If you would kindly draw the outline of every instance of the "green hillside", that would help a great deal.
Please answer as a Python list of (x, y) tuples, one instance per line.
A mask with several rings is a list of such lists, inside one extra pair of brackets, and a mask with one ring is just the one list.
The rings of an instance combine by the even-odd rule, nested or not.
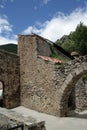
[(6, 51), (11, 52), (17, 54), (17, 45), (15, 44), (6, 44), (4, 45), (0, 45), (0, 49), (2, 49)]

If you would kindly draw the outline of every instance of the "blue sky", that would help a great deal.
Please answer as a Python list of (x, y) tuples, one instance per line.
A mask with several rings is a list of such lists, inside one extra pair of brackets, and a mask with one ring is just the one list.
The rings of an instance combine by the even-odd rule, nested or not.
[(71, 31), (74, 31), (77, 25), (81, 22), (82, 22), (87, 25), (87, 0), (45, 0), (0, 0), (0, 44), (13, 43), (17, 43), (17, 35), (20, 34), (28, 34), (35, 33), (47, 38), (50, 40), (55, 41), (59, 38), (60, 38), (64, 35), (68, 35)]

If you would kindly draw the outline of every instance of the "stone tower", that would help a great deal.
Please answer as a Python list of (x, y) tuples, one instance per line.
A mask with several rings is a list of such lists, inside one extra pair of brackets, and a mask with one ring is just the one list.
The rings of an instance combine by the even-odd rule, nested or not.
[(57, 112), (55, 111), (56, 107), (55, 106), (53, 107), (55, 99), (55, 91), (53, 83), (54, 79), (54, 63), (46, 61), (38, 57), (39, 55), (44, 56), (50, 56), (51, 54), (50, 46), (49, 45), (45, 40), (38, 37), (34, 35), (30, 36), (31, 35), (19, 35), (18, 47), (20, 59), (20, 76), (21, 94), (21, 105), (25, 105), (24, 106), (38, 111), (47, 113), (51, 114)]

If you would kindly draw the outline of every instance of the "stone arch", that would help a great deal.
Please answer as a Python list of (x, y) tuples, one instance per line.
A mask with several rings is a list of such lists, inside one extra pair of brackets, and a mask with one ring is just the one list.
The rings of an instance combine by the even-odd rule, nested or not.
[(77, 82), (83, 75), (87, 73), (87, 63), (83, 63), (85, 64), (81, 64), (77, 66), (77, 68), (70, 70), (70, 72), (67, 76), (62, 86), (61, 87), (60, 91), (61, 95), (60, 93), (60, 100), (59, 102), (60, 106), (60, 110), (59, 108), (60, 112), (59, 112), (61, 117), (66, 116), (67, 116), (68, 110), (68, 102), (70, 94), (73, 88)]
[(0, 50), (0, 81), (2, 82), (3, 86), (3, 107), (9, 108), (13, 108), (20, 105), (20, 73), (19, 69), (20, 71), (19, 66), (20, 68), (19, 63), (19, 57), (17, 55), (11, 54), (2, 50)]

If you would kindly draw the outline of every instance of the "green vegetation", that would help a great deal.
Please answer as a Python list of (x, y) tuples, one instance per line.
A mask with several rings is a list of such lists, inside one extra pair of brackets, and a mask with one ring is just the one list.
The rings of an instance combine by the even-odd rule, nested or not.
[(87, 80), (87, 74), (85, 74), (82, 76), (82, 80), (85, 81)]
[(68, 36), (64, 36), (60, 39), (55, 42), (62, 47), (67, 51), (70, 53), (74, 51), (76, 51), (81, 55), (87, 55), (87, 26), (86, 26), (82, 23), (80, 23), (77, 27), (75, 31), (70, 33)]
[(64, 56), (61, 52), (57, 51), (56, 50), (54, 46), (50, 46), (51, 52), (51, 53), (50, 57), (57, 58), (60, 60), (65, 61), (65, 62), (69, 61), (69, 58)]
[(2, 45), (1, 44), (0, 49), (2, 49), (6, 51), (11, 52), (17, 54), (17, 45), (15, 44), (4, 44), (6, 45)]

